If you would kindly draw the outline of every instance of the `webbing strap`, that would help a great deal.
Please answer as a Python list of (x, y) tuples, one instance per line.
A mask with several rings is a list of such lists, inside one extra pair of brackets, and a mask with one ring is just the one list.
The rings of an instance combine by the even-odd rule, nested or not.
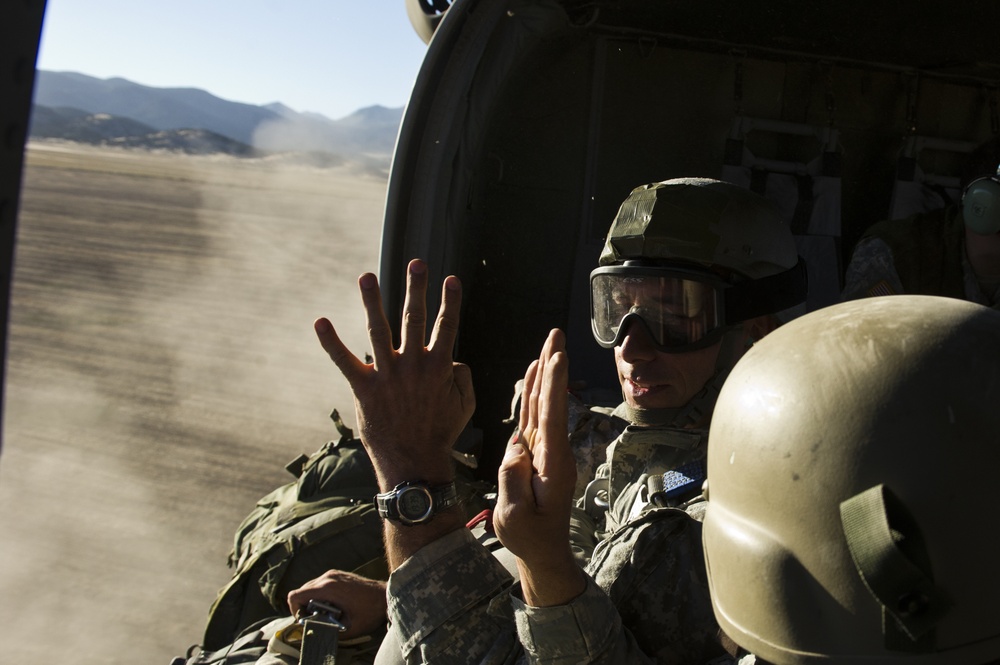
[(340, 627), (331, 623), (306, 619), (303, 625), (302, 640), (299, 665), (335, 665)]
[[(887, 506), (899, 505), (889, 489), (880, 484), (840, 503), (841, 521), (851, 555), (864, 584), (880, 605), (883, 613), (883, 630), (886, 640), (886, 648), (894, 650), (933, 650), (933, 636), (931, 632), (935, 625), (948, 611), (950, 604), (939, 589), (935, 587), (932, 577), (918, 566), (903, 550), (900, 545), (908, 536), (891, 528)], [(902, 630), (911, 643), (901, 642), (894, 626)], [(907, 546), (912, 547), (917, 539), (913, 536)]]
[(799, 255), (796, 265), (786, 270), (754, 280), (740, 282), (727, 288), (724, 293), (726, 322), (739, 322), (763, 315), (782, 311), (800, 304), (806, 300), (808, 295), (808, 273), (805, 260)]
[(676, 506), (700, 494), (706, 477), (706, 459), (700, 459), (686, 464), (662, 474), (656, 474), (647, 478), (647, 488), (651, 502), (660, 507), (671, 507)]

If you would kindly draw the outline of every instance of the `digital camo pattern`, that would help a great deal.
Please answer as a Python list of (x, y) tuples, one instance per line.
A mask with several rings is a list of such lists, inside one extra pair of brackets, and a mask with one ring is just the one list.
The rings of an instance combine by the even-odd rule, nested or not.
[(517, 639), (507, 589), (513, 581), (504, 567), (464, 529), (459, 529), (421, 549), (390, 576), (388, 591), (390, 628), (400, 646), (405, 663), (429, 662), (460, 665), (478, 662), (492, 664), (517, 662), (521, 652)]
[(856, 246), (845, 274), (845, 284), (841, 297), (844, 301), (868, 297), (899, 294), (904, 293), (903, 286), (895, 268), (892, 251), (885, 242), (877, 238), (864, 239)]
[[(594, 581), (583, 595), (567, 605), (554, 608), (527, 608), (517, 597), (517, 587), (509, 590), (510, 578), (501, 565), (463, 529), (452, 533), (419, 551), (394, 573), (389, 582), (390, 614), (406, 663), (480, 663), (486, 665), (522, 662), (663, 663), (727, 663), (711, 608), (701, 544), (701, 525), (704, 503), (694, 503), (688, 510), (642, 507), (645, 471), (705, 454), (703, 436), (689, 431), (665, 439), (677, 445), (664, 445), (664, 430), (631, 427), (613, 445), (612, 459), (606, 466), (610, 475), (621, 477), (613, 511), (623, 514), (636, 508), (640, 515), (601, 540), (588, 569)], [(624, 482), (632, 473), (633, 483)]]
[(702, 430), (686, 430), (671, 428), (649, 428), (629, 426), (609, 448), (609, 460), (598, 472), (599, 476), (608, 478), (608, 499), (610, 506), (603, 529), (609, 532), (621, 528), (636, 511), (635, 502), (637, 497), (645, 487), (645, 476), (660, 474), (693, 461), (705, 458), (707, 449), (707, 433)]
[[(845, 301), (868, 297), (902, 294), (906, 293), (895, 267), (892, 249), (883, 240), (876, 238), (868, 238), (859, 242), (854, 251), (845, 275), (845, 285), (840, 298)], [(1000, 283), (979, 278), (973, 269), (966, 254), (963, 250), (961, 255), (964, 295), (966, 300), (995, 308), (1000, 308)]]
[(598, 546), (590, 565), (595, 580), (607, 593), (639, 649), (658, 663), (705, 663), (726, 655), (719, 640), (719, 629), (714, 617), (709, 593), (701, 540), (701, 522), (692, 516), (702, 517), (701, 503), (689, 512), (668, 508), (650, 508), (625, 527), (613, 533)]
[(598, 467), (606, 461), (606, 449), (620, 434), (627, 423), (616, 417), (611, 416), (609, 410), (589, 407), (571, 394), (569, 401), (569, 441), (577, 466), (577, 481), (574, 493), (574, 500), (583, 496), (587, 485), (594, 476)]
[[(598, 467), (607, 460), (606, 449), (621, 433), (629, 423), (613, 413), (613, 409), (602, 407), (589, 406), (571, 392), (568, 395), (568, 421), (569, 441), (577, 469), (577, 482), (574, 492), (574, 500), (582, 497), (588, 483), (594, 476)], [(519, 419), (520, 403), (524, 385), (524, 380), (518, 380), (515, 385), (510, 416), (503, 422), (516, 425)], [(517, 434), (516, 428), (512, 437)]]

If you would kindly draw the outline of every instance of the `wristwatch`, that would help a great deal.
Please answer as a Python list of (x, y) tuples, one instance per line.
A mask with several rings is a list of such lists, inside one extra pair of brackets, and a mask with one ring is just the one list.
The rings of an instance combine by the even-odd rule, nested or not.
[(455, 482), (433, 487), (422, 481), (407, 481), (399, 484), (390, 491), (375, 496), (375, 504), (381, 518), (397, 521), (407, 526), (423, 524), (429, 521), (438, 513), (458, 504), (458, 496)]

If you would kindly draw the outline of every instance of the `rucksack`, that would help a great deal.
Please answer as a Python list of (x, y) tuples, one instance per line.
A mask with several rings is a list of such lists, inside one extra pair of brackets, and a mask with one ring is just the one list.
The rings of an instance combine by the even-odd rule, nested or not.
[(207, 650), (216, 650), (232, 643), (244, 628), (260, 620), (288, 614), (286, 597), (288, 592), (334, 568), (381, 580), (388, 578), (382, 538), (382, 525), (371, 500), (378, 489), (372, 465), (361, 443), (334, 410), (330, 415), (341, 437), (327, 443), (310, 456), (303, 455), (285, 466), (297, 479), (262, 497), (236, 531), (228, 563), (234, 569), (232, 579), (220, 592), (210, 611), (202, 646)]
[[(232, 643), (212, 651), (196, 646), (190, 648), (185, 656), (174, 658), (169, 665), (326, 665), (335, 661), (337, 665), (373, 665), (385, 633), (384, 629), (363, 637), (345, 641), (339, 639), (336, 627), (305, 623), (304, 627), (296, 617), (287, 616), (261, 620), (243, 629)], [(304, 641), (310, 635), (311, 647), (307, 647)]]
[[(284, 467), (297, 478), (261, 498), (236, 531), (229, 561), (234, 577), (220, 591), (210, 611), (201, 647), (204, 652), (214, 652), (233, 644), (248, 627), (265, 619), (288, 616), (287, 593), (331, 569), (343, 570), (376, 580), (388, 580), (388, 570), (382, 537), (382, 523), (372, 502), (378, 487), (372, 464), (361, 442), (343, 422), (335, 409), (330, 415), (340, 436), (309, 456), (303, 455)], [(466, 512), (472, 516), (487, 506), (484, 497), (495, 485), (474, 480), (469, 468), (476, 461), (473, 455), (456, 451), (456, 484)], [(465, 450), (474, 450), (478, 442), (456, 444)]]
[(268, 629), (274, 619), (264, 619), (248, 626), (230, 643), (216, 650), (207, 650), (197, 646), (190, 648), (186, 656), (174, 658), (170, 665), (247, 665), (255, 663), (266, 653), (269, 638)]

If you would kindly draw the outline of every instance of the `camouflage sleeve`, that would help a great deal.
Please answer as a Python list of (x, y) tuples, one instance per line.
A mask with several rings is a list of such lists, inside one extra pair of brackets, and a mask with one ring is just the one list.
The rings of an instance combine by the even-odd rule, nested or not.
[(702, 547), (703, 503), (684, 510), (668, 508), (651, 508), (613, 533), (597, 547), (588, 570), (616, 608), (621, 627), (607, 651), (615, 656), (603, 662), (646, 662), (647, 658), (657, 663), (681, 665), (714, 662), (727, 655), (719, 639), (719, 628), (712, 608)]
[(859, 242), (855, 248), (845, 274), (845, 285), (840, 300), (845, 301), (875, 296), (899, 294), (905, 293), (895, 266), (891, 248), (882, 240), (877, 238), (868, 238)]
[(429, 662), (460, 665), (475, 663), (490, 665), (515, 662), (520, 653), (507, 590), (513, 581), (505, 568), (482, 546), (474, 539), (468, 529), (460, 529), (424, 547), (393, 572), (388, 583), (388, 613), (391, 626), (406, 663)]
[(567, 605), (543, 608), (529, 607), (515, 593), (511, 594), (520, 641), (531, 663), (605, 663), (609, 665), (631, 663), (651, 663), (656, 662), (640, 652), (628, 632), (624, 630), (618, 613), (607, 594), (589, 576), (587, 587), (583, 594)]
[(597, 543), (597, 529), (594, 519), (583, 509), (575, 505), (571, 508), (570, 527), (570, 544), (575, 558), (580, 566), (584, 567), (588, 564)]
[(516, 585), (511, 595), (519, 638), (531, 663), (590, 663), (604, 665), (658, 663), (681, 665), (732, 662), (719, 640), (719, 630), (711, 605), (701, 544), (702, 504), (688, 512), (678, 509), (652, 509), (609, 536), (597, 548), (588, 571), (592, 576), (584, 593), (566, 606), (539, 608), (528, 607), (518, 597)]

